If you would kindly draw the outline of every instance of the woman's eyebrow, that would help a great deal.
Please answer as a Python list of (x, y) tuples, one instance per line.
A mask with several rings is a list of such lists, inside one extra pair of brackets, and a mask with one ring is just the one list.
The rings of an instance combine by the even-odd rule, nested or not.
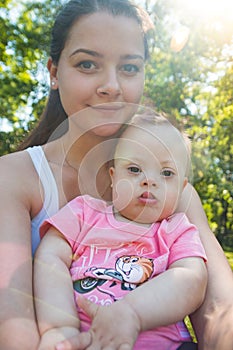
[(138, 54), (129, 54), (121, 56), (121, 59), (140, 59), (144, 61), (144, 57)]
[[(76, 50), (69, 56), (71, 57), (79, 53), (85, 53), (94, 57), (103, 57), (103, 55), (95, 51), (88, 49), (80, 48)], [(139, 59), (144, 61), (144, 57), (138, 54), (126, 54), (121, 56), (121, 59)]]
[(71, 57), (79, 53), (85, 53), (94, 57), (102, 57), (104, 56), (95, 51), (87, 49), (81, 48), (76, 50), (69, 56)]

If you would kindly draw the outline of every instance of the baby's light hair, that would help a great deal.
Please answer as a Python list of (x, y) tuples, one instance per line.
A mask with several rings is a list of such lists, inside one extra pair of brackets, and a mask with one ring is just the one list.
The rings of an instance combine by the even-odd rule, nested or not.
[(172, 127), (178, 131), (179, 133), (184, 142), (184, 145), (186, 149), (187, 153), (188, 163), (187, 161), (186, 174), (184, 174), (188, 177), (190, 176), (191, 164), (191, 141), (189, 137), (180, 123), (173, 117), (150, 109), (146, 109), (141, 112), (134, 115), (131, 119), (128, 124), (128, 127), (133, 126), (137, 127), (141, 127), (145, 126), (145, 124), (156, 126), (165, 125)]

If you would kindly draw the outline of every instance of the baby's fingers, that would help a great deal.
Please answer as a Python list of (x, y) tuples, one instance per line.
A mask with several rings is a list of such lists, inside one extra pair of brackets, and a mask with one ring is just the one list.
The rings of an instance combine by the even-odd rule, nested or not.
[(127, 340), (125, 339), (120, 339), (120, 336), (112, 338), (107, 338), (96, 336), (95, 332), (92, 331), (94, 330), (88, 330), (91, 334), (92, 343), (88, 346), (86, 350), (133, 350), (135, 342), (129, 338)]
[(109, 345), (101, 346), (99, 343), (98, 346), (95, 342), (95, 344), (92, 344), (89, 348), (88, 346), (87, 350), (133, 350), (133, 343), (132, 345), (128, 344), (124, 343), (126, 344), (120, 344), (122, 345), (117, 344), (113, 345)]
[(127, 343), (126, 345), (126, 343), (121, 345), (120, 344), (119, 350), (132, 350), (133, 349), (133, 345), (135, 344), (131, 344), (131, 345)]
[(86, 298), (82, 296), (79, 296), (76, 301), (77, 301), (78, 306), (92, 319), (94, 318), (98, 310), (98, 305), (90, 301)]
[(56, 350), (85, 350), (90, 345), (91, 341), (91, 334), (87, 332), (88, 333), (82, 332), (84, 333), (81, 333), (77, 336), (75, 336), (58, 343), (56, 346)]

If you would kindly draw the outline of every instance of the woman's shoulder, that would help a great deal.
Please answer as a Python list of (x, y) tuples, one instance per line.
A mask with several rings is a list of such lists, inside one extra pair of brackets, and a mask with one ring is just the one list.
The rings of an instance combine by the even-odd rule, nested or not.
[[(36, 207), (33, 204), (34, 200), (40, 203), (39, 199), (41, 198), (39, 185), (38, 176), (32, 163), (30, 156), (26, 150), (24, 150), (5, 155), (0, 158), (0, 182), (1, 192), (2, 198), (9, 196), (13, 199), (23, 202), (23, 201), (27, 202), (30, 207)], [(3, 197), (3, 192), (5, 194)]]
[[(32, 173), (33, 169), (33, 167), (32, 163), (30, 159), (30, 156), (26, 150), (22, 150), (24, 151), (20, 151), (1, 156), (0, 159), (0, 167), (1, 169), (0, 178), (4, 177), (5, 179), (5, 174), (9, 174), (9, 177), (13, 177), (16, 179), (17, 177), (20, 181), (19, 176), (23, 182), (26, 179), (21, 178), (20, 175), (25, 173), (28, 174)], [(27, 175), (27, 179), (28, 181), (28, 177)]]

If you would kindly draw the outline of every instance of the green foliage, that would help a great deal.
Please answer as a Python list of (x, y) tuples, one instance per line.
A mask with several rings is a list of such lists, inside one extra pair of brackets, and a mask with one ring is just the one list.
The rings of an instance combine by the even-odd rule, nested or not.
[(44, 99), (48, 89), (47, 84), (41, 77), (44, 75), (44, 68), (48, 56), (49, 50), (50, 32), (53, 18), (58, 9), (61, 5), (61, 1), (53, 0), (52, 1), (18, 2), (11, 0), (3, 2), (1, 10), (0, 29), (1, 33), (0, 54), (0, 118), (5, 118), (11, 123), (13, 128), (17, 127), (18, 123), (24, 116), (23, 114), (26, 107), (33, 107), (31, 114), (31, 119), (38, 119), (41, 108), (37, 109), (37, 102), (39, 106)]
[(233, 65), (226, 68), (224, 74), (220, 79), (213, 82), (211, 90), (203, 95), (201, 93), (196, 99), (200, 101), (204, 101), (206, 110), (199, 121), (193, 125), (192, 134), (194, 141), (194, 157), (193, 161), (194, 169), (194, 184), (201, 196), (203, 204), (208, 216), (212, 230), (216, 233), (221, 244), (226, 247), (233, 246), (233, 200), (232, 202), (233, 193), (233, 126), (232, 122), (233, 108), (232, 102), (233, 98), (233, 92), (231, 87), (233, 82)]
[(26, 133), (23, 128), (16, 128), (15, 130), (8, 132), (6, 132), (0, 131), (0, 154), (3, 155), (16, 151), (18, 146), (19, 146), (20, 142), (22, 142), (26, 134)]
[[(174, 116), (183, 123), (193, 142), (193, 172), (192, 180), (195, 187), (198, 191), (212, 229), (221, 243), (225, 247), (233, 247), (233, 207), (232, 203), (233, 191), (233, 127), (232, 119), (233, 109), (233, 75), (232, 54), (233, 50), (232, 39), (233, 35), (232, 24), (226, 15), (222, 18), (217, 15), (213, 22), (207, 22), (204, 18), (196, 16), (185, 2), (180, 0), (144, 0), (145, 6), (150, 13), (155, 25), (154, 34), (150, 36), (151, 57), (146, 69), (146, 78), (144, 103), (148, 103), (159, 110), (164, 111)], [(46, 96), (48, 91), (46, 65), (49, 51), (50, 31), (54, 16), (64, 1), (60, 0), (26, 1), (2, 0), (0, 11), (0, 29), (1, 33), (0, 52), (0, 118), (7, 120), (12, 128), (10, 132), (0, 131), (0, 154), (4, 154), (14, 151), (22, 138), (31, 129), (38, 119), (44, 106)], [(188, 39), (183, 48), (177, 50), (170, 46), (175, 34), (181, 28), (188, 28), (190, 32)], [(11, 15), (14, 8), (14, 16)]]
[(233, 272), (233, 252), (225, 252), (225, 254), (231, 267), (231, 268)]

